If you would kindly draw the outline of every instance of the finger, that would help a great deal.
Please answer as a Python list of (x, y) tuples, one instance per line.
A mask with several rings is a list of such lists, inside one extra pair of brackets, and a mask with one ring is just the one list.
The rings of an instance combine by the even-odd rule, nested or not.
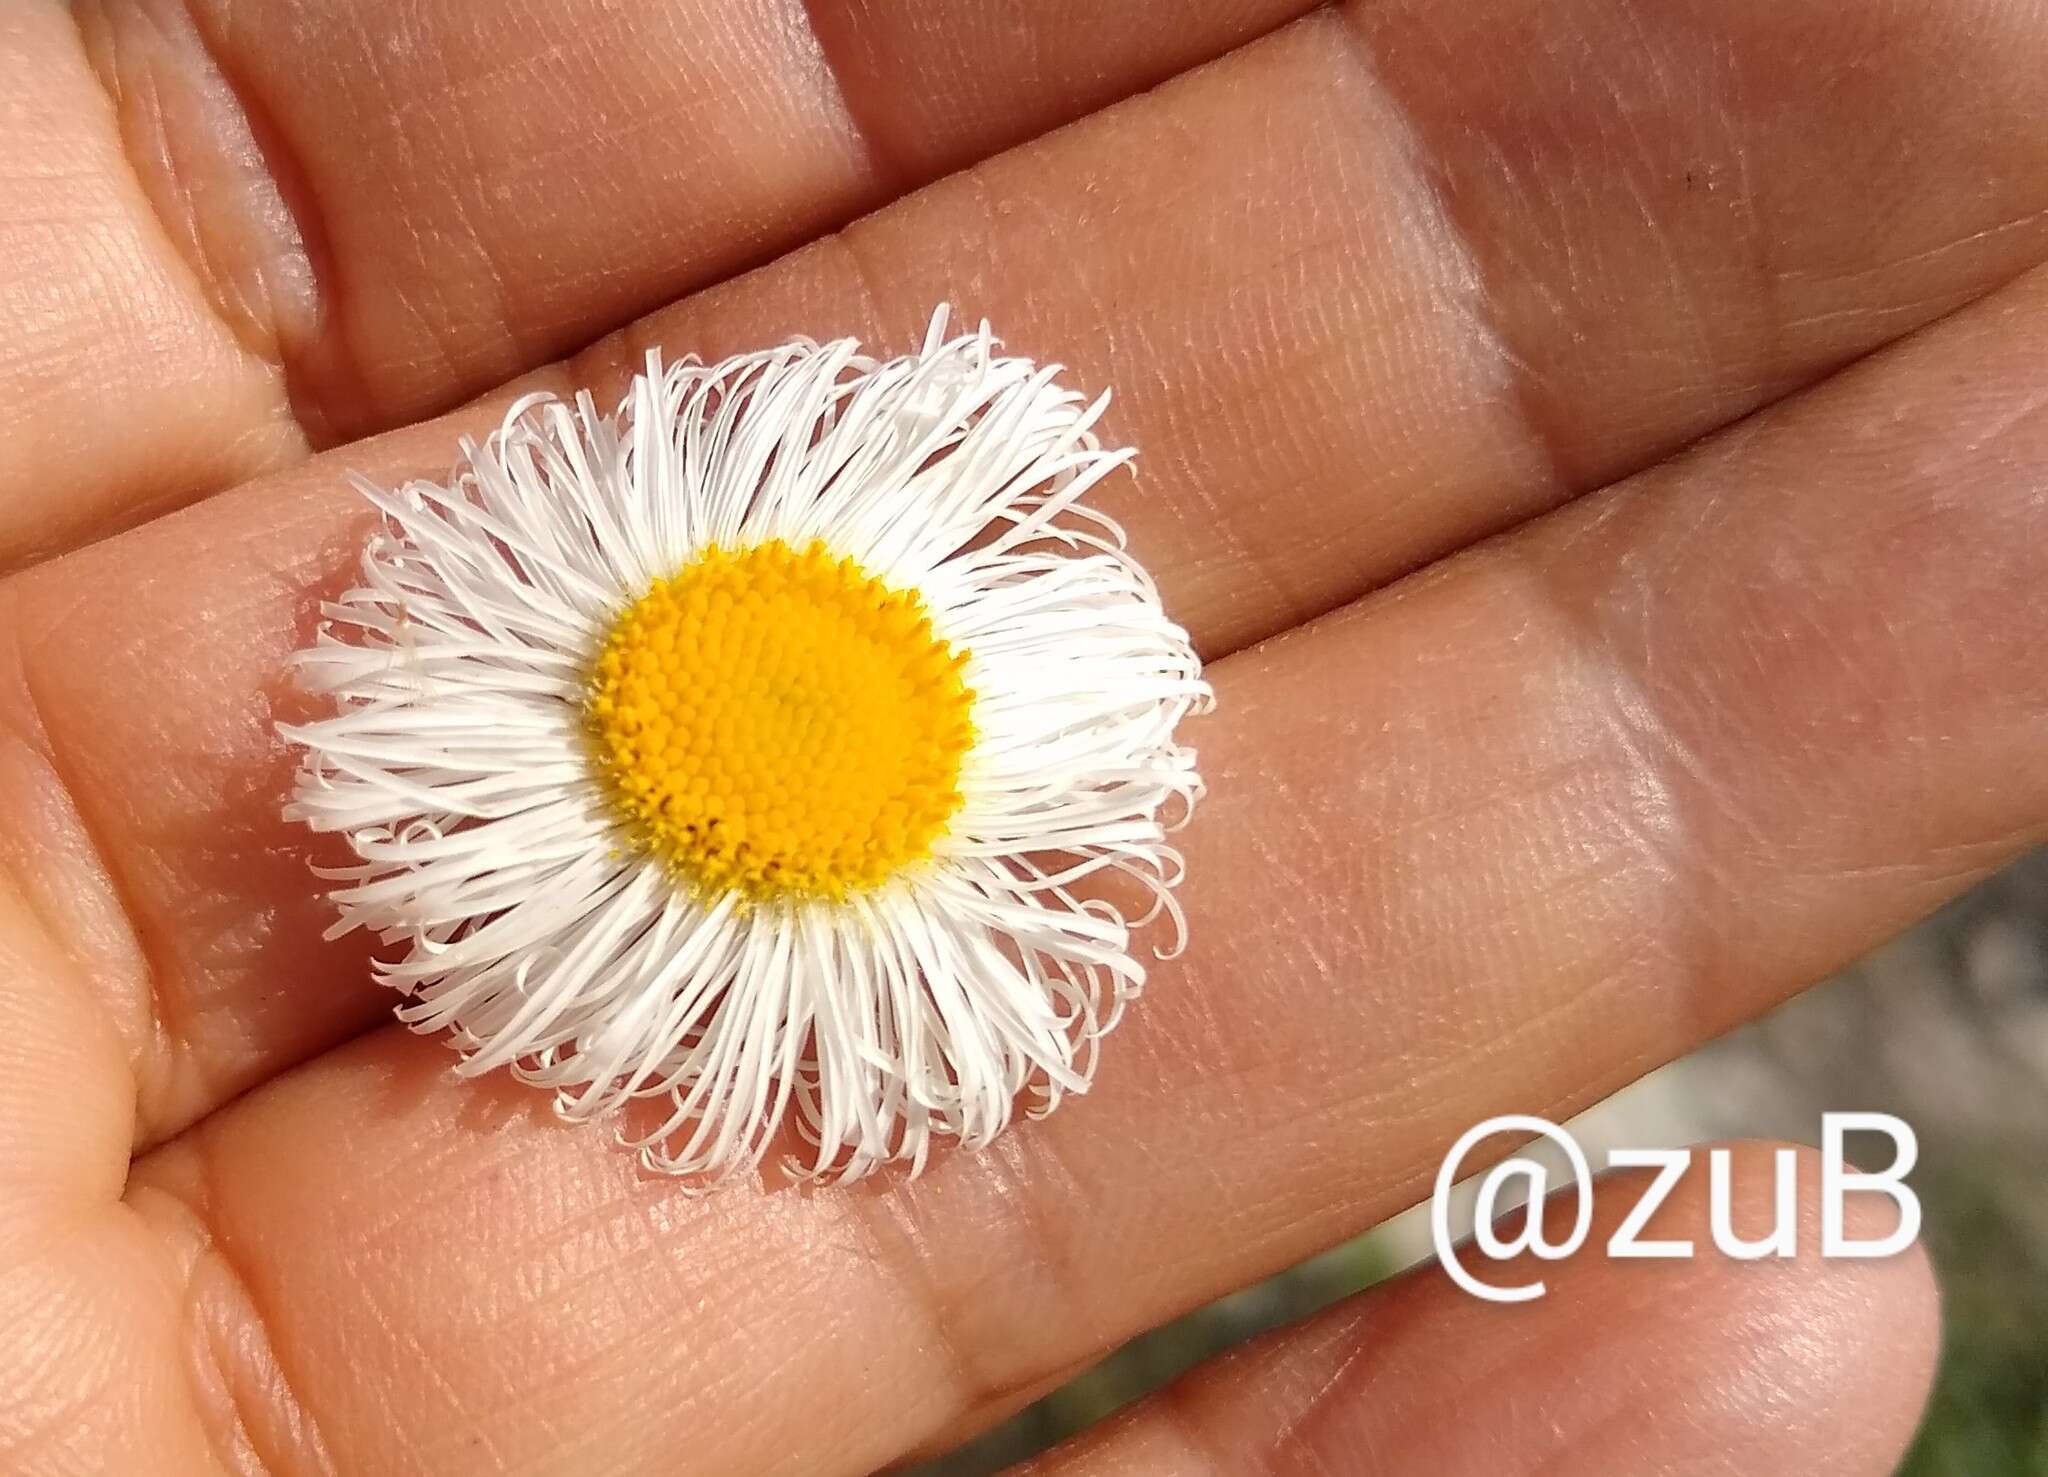
[[(132, 1084), (120, 1043), (68, 960), (15, 882), (14, 857), (0, 855), (0, 1120), (8, 1129), (0, 1139), (0, 1269), (95, 1201), (111, 1203), (123, 1183), (131, 1144)], [(0, 784), (14, 778), (15, 749), (0, 739)]]
[[(2048, 275), (2041, 275), (1683, 457), (1304, 630), (1216, 665), (1218, 712), (1199, 735), (1212, 797), (1187, 839), (1192, 947), (1119, 1031), (1087, 1102), (1011, 1133), (988, 1155), (947, 1155), (920, 1181), (836, 1194), (730, 1193), (695, 1203), (640, 1175), (600, 1129), (567, 1128), (516, 1082), (451, 1077), (442, 1044), (388, 1027), (276, 1079), (137, 1164), (137, 1180), (191, 1198), (255, 1280), (323, 1430), (351, 1432), (350, 1465), (379, 1468), (430, 1431), (446, 1436), (449, 1473), (465, 1440), (545, 1450), (575, 1431), (587, 1466), (668, 1471), (685, 1432), (705, 1470), (856, 1470), (962, 1431), (1014, 1390), (1364, 1227), (1419, 1198), (1447, 1145), (1473, 1123), (1511, 1109), (1560, 1118), (1824, 975), (2047, 834), (2048, 413), (2036, 381)], [(808, 1419), (793, 1431), (782, 1392), (801, 1390)]]
[[(2035, 7), (1888, 10), (1846, 35), (1835, 6), (1770, 3), (1647, 7), (1619, 0), (1456, 7), (1404, 0), (1321, 13), (1132, 105), (947, 181), (781, 263), (663, 312), (574, 366), (578, 382), (637, 365), (649, 342), (728, 352), (817, 325), (909, 345), (935, 300), (985, 313), (1022, 352), (1071, 363), (1084, 381), (1118, 388), (1117, 428), (1143, 449), (1142, 486), (1116, 506), (1141, 553), (1169, 564), (1167, 591), (1213, 653), (1233, 650), (1652, 461), (2032, 267), (2048, 248), (2048, 80), (2034, 63), (2048, 31)], [(1993, 79), (1963, 106), (1934, 106), (1936, 57)], [(1988, 156), (1981, 104), (2008, 120)], [(1885, 230), (1869, 230), (1872, 199), (1887, 201)], [(1934, 182), (1950, 167), (1971, 186), (1958, 193)]]
[(201, 281), (175, 251), (124, 159), (117, 125), (94, 78), (69, 9), (52, 0), (0, 5), (0, 356), (0, 571), (75, 544), (110, 522), (141, 518), (185, 499), (193, 489), (223, 486), (303, 453), (303, 439), (283, 409), (279, 376), (260, 348), (240, 341), (210, 306)]
[[(1668, 446), (1672, 417), (1637, 407), (1640, 364), (1730, 413), (1988, 286), (2033, 252), (2041, 237), (2034, 19), (2011, 1), (1868, 25), (1846, 67), (1820, 6), (1637, 16), (1605, 0), (1495, 14), (1477, 38), (1416, 0), (1359, 14), (1365, 48), (1340, 24), (1312, 28), (1329, 49), (1299, 100), (1268, 115), (1249, 94), (1224, 126), (1159, 133), (1148, 150), (1068, 143), (1048, 181), (1092, 189), (1033, 189), (1029, 214), (984, 212), (970, 188), (921, 223), (937, 241), (990, 229), (1065, 244), (1102, 237), (1108, 209), (1178, 195), (1160, 184), (1194, 172), (1245, 176), (1261, 187), (1218, 235), (1163, 226), (1163, 243), (1134, 240), (1114, 278), (1143, 277), (1154, 260), (1223, 275), (1269, 310), (1299, 282), (1327, 281), (1321, 334), (1233, 359), (1262, 443), (1300, 398), (1343, 398), (1374, 343), (1449, 340), (1412, 375), (1372, 459), (1282, 435), (1321, 485), (1354, 490), (1361, 469), (1406, 456), (1450, 404), (1508, 404), (1471, 444), (1469, 472), (1548, 476), (1548, 422), (1581, 402), (1538, 343), (1544, 327), (1582, 307), (1621, 312), (1614, 332), (1585, 339), (1585, 356), (1623, 388), (1622, 427)], [(1181, 7), (1172, 29), (1059, 7), (960, 70), (990, 11), (950, 5), (929, 25), (882, 6), (814, 6), (838, 84), (782, 9), (717, 10), (719, 24), (674, 25), (670, 11), (432, 7), (405, 38), (351, 7), (196, 11), (161, 0), (102, 0), (81, 14), (149, 196), (240, 338), (287, 371), (301, 416), (325, 439), (406, 418), (589, 337), (633, 311), (811, 234), (895, 188), (877, 158), (928, 137), (899, 174), (956, 162), (999, 133), (966, 117), (979, 107), (1033, 127), (1230, 44), (1296, 6), (1294, 0)], [(152, 472), (155, 504), (219, 485), (185, 478), (147, 431), (158, 419), (114, 418), (126, 465)], [(18, 473), (47, 508), (100, 486), (61, 463)], [(831, 266), (833, 292), (895, 296), (895, 264)], [(984, 258), (969, 247), (919, 285), (978, 298)], [(120, 489), (83, 500), (65, 541), (123, 521)], [(1399, 217), (1361, 232), (1313, 203), (1334, 198)], [(1920, 87), (1933, 74), (1979, 76), (1967, 110)], [(1202, 342), (1200, 314), (1184, 309), (1148, 342)], [(1490, 333), (1493, 296), (1548, 322)], [(104, 380), (137, 372), (87, 340), (77, 349)], [(1872, 199), (1897, 200), (1880, 235), (1857, 226)], [(777, 326), (806, 317), (786, 295), (764, 307)], [(1613, 80), (1610, 104), (1589, 107), (1588, 71)], [(218, 426), (190, 438), (200, 450), (244, 441)], [(529, 107), (536, 73), (569, 93)], [(183, 387), (194, 366), (168, 358), (164, 382)], [(1527, 383), (1529, 427), (1513, 411), (1518, 379)]]
[(818, 234), (939, 172), (1136, 91), (1290, 18), (1310, 0), (1196, 0), (1161, 28), (1133, 8), (778, 0), (503, 5), (484, 0), (418, 6), (399, 24), (378, 0), (251, 6), (220, 0), (87, 0), (75, 10), (39, 0), (1, 19), (0, 244), (18, 289), (0, 299), (0, 569), (104, 533), (328, 443), (443, 408), (608, 331), (636, 314)]
[[(1653, 457), (1725, 414), (1989, 283), (2034, 241), (2027, 225), (1986, 232), (2048, 178), (2022, 168), (2024, 126), (1997, 135), (2014, 153), (1981, 158), (1981, 117), (1915, 125), (1910, 148), (1872, 151), (1927, 59), (1982, 45), (1984, 16), (1952, 27), (1936, 10), (1879, 37), (1829, 93), (1833, 114), (1801, 114), (1810, 89), (1767, 91), (1785, 49), (1839, 40), (1831, 6), (1734, 10), (1717, 56), (1771, 58), (1727, 97), (1774, 98), (1766, 112), (1734, 114), (1664, 85), (1685, 30), (1613, 57), (1614, 110), (1591, 117), (1564, 41), (1603, 12), (1530, 1), (1525, 24), (1563, 27), (1550, 45), (1518, 42), (1516, 69), (1476, 67), (1494, 91), (1467, 99), (1469, 124), (1419, 143), (1401, 121), (1437, 80), (1402, 71), (1427, 45), (1441, 7), (1415, 8), (1374, 69), (1340, 18), (1321, 16), (1152, 95), (916, 198), (852, 233), (655, 319), (644, 334), (718, 354), (796, 329), (861, 328), (863, 290), (895, 342), (936, 297), (960, 296), (1041, 354), (1075, 352), (1081, 383), (1118, 385), (1117, 431), (1146, 449), (1142, 483), (1105, 491), (1180, 618), (1211, 654), (1233, 649), (1564, 498), (1578, 482)], [(355, 563), (366, 527), (342, 466), (389, 478), (444, 470), (458, 429), (483, 430), (487, 411), (392, 436), (249, 488), (32, 578), (19, 598), (50, 761), (101, 849), (141, 941), (102, 970), (137, 1049), (143, 1133), (152, 1139), (367, 1022), (380, 1008), (358, 954), (318, 946), (325, 910), (308, 891), (301, 838), (277, 818), (290, 767), (273, 736), (287, 654), (306, 639), (318, 598)], [(1531, 133), (1527, 111), (1548, 100), (1560, 144), (1518, 170), (1520, 193), (1555, 205), (1466, 245), (1439, 210), (1430, 178), (1487, 179), (1486, 161)], [(1917, 203), (1882, 237), (1828, 183), (1845, 171), (1903, 194), (1926, 160), (1978, 149), (1972, 188), (1942, 212)], [(1625, 208), (1575, 186), (1585, 159), (1606, 158), (1639, 190), (1738, 148), (1754, 160), (1744, 212), (1672, 187)], [(1583, 314), (1542, 371), (1552, 415), (1540, 445), (1514, 408), (1512, 369), (1555, 324), (1523, 312), (1572, 287)], [(2042, 82), (2018, 18), (1978, 60), (1983, 107)], [(555, 375), (557, 383), (616, 382), (640, 354), (629, 336)], [(1785, 248), (1767, 290), (1754, 274), (1751, 216), (1763, 203)], [(1492, 301), (1472, 284), (1479, 258), (1555, 289)], [(1782, 317), (1808, 327), (1706, 344), (1684, 326)], [(1622, 265), (1657, 241), (1686, 240), (1679, 266), (1631, 276)], [(1575, 285), (1591, 259), (1615, 261), (1598, 288)], [(1723, 305), (1707, 319), (1679, 308), (1711, 299)]]
[[(0, 1330), (0, 1469), (8, 1472), (200, 1470), (201, 1446), (178, 1384), (137, 1378), (138, 1370), (178, 1367), (182, 1287), (158, 1234), (120, 1204), (132, 1144), (134, 1085), (123, 1046), (52, 926), (25, 897), (19, 858), (0, 846)], [(0, 792), (11, 792), (22, 775), (19, 745), (0, 732)], [(0, 685), (14, 679), (0, 652)]]
[[(1588, 1249), (1560, 1263), (1516, 1267), (1503, 1285), (1540, 1278), (1549, 1289), (1542, 1301), (1511, 1306), (1478, 1302), (1429, 1268), (1220, 1360), (1026, 1469), (1038, 1477), (1140, 1472), (1165, 1477), (1354, 1472), (1506, 1477), (1564, 1472), (1627, 1473), (1635, 1477), (1719, 1477), (1730, 1472), (1889, 1477), (1906, 1450), (1932, 1375), (1939, 1328), (1934, 1283), (1918, 1249), (1887, 1261), (1826, 1261), (1820, 1256), (1819, 1156), (1798, 1153), (1797, 1259), (1745, 1264), (1717, 1254), (1702, 1149), (1686, 1179), (1643, 1229), (1644, 1238), (1691, 1243), (1697, 1255), (1685, 1261), (1614, 1261), (1599, 1251), (1648, 1188), (1649, 1176), (1626, 1172), (1599, 1181)], [(1751, 1240), (1775, 1229), (1773, 1149), (1752, 1143), (1731, 1150), (1729, 1227)], [(1845, 1204), (1848, 1235), (1879, 1238), (1896, 1222), (1888, 1208), (1859, 1197)], [(1546, 1206), (1554, 1238), (1568, 1234), (1574, 1204), (1563, 1194)]]

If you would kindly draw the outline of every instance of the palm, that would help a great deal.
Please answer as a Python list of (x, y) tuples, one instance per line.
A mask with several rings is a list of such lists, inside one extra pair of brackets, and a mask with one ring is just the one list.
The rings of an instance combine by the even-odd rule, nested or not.
[[(0, 435), (0, 631), (0, 1226), (0, 1466), (11, 1472), (861, 1472), (962, 1438), (1131, 1333), (1299, 1258), (1417, 1198), (1447, 1142), (1491, 1112), (1566, 1112), (1809, 982), (2029, 845), (2047, 820), (2048, 436), (2036, 364), (2048, 313), (2048, 105), (2039, 9), (1990, 1), (1913, 17), (1810, 4), (1674, 9), (1594, 0), (1465, 8), (1403, 1), (1314, 16), (1058, 136), (995, 152), (1288, 20), (1293, 0), (1189, 4), (1165, 27), (1133, 7), (812, 3), (816, 43), (784, 6), (430, 6), (395, 22), (373, 4), (156, 7), (111, 1), (0, 18)], [(327, 944), (301, 838), (282, 824), (284, 667), (365, 531), (339, 473), (437, 473), (493, 402), (378, 439), (652, 310), (543, 379), (612, 390), (650, 342), (710, 356), (804, 330), (903, 345), (940, 299), (1120, 394), (1116, 426), (1146, 457), (1114, 510), (1213, 663), (1220, 709), (1197, 733), (1214, 798), (1188, 838), (1195, 945), (1121, 1030), (1090, 1099), (907, 1185), (687, 1199), (507, 1083), (452, 1081), (443, 1047), (388, 1026), (357, 947)], [(1327, 1316), (1049, 1462), (1049, 1471), (1358, 1470), (1886, 1471), (1907, 1435), (1931, 1336), (1921, 1269), (1577, 1267), (1547, 1303), (1484, 1311), (1427, 1276)], [(989, 160), (750, 275), (711, 285), (949, 168)], [(1804, 387), (1946, 313), (1951, 319), (1812, 390)]]

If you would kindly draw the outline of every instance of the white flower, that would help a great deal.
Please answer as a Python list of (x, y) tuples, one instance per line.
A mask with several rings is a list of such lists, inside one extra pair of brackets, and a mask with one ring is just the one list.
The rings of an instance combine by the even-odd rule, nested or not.
[(1163, 913), (1179, 948), (1178, 858), (1165, 837), (1201, 792), (1177, 723), (1209, 700), (1197, 658), (1114, 525), (1080, 500), (1132, 454), (1102, 449), (1092, 429), (1109, 397), (1088, 401), (1027, 360), (996, 355), (989, 330), (947, 340), (942, 308), (917, 355), (877, 363), (850, 341), (792, 344), (710, 365), (648, 363), (615, 416), (531, 395), (444, 485), (357, 486), (386, 516), (362, 559), (361, 584), (326, 606), (318, 642), (298, 657), (307, 683), (337, 700), (335, 716), (282, 730), (306, 754), (288, 815), (346, 838), (360, 862), (327, 873), (340, 916), (330, 936), (366, 927), (389, 947), (377, 974), (408, 997), (397, 1014), (417, 1031), (448, 1030), (468, 1075), (504, 1066), (581, 1120), (648, 1098), (619, 1131), (652, 1168), (715, 1179), (755, 1168), (792, 1125), (808, 1147), (791, 1172), (849, 1179), (899, 1159), (921, 1169), (937, 1133), (981, 1146), (1005, 1126), (1021, 1093), (1040, 1114), (1091, 1082), (1098, 1042), (1145, 980), (1131, 932)]

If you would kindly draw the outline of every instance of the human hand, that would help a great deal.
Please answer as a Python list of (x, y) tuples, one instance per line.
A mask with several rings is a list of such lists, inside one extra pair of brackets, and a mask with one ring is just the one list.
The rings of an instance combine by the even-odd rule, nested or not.
[[(0, 896), (0, 1469), (12, 1473), (858, 1472), (945, 1448), (1149, 1325), (1288, 1264), (1413, 1202), (1460, 1130), (1502, 1110), (1565, 1114), (1821, 976), (2040, 839), (2048, 812), (2048, 433), (2038, 353), (2048, 302), (2048, 26), (2036, 7), (1514, 0), (1486, 11), (1406, 0), (1311, 16), (1121, 108), (1093, 110), (1288, 20), (1289, 0), (1186, 4), (1165, 27), (1138, 7), (834, 3), (791, 4), (307, 5), (37, 0), (0, 15), (0, 558)], [(1143, 449), (1141, 477), (1103, 497), (1212, 663), (1219, 708), (1193, 732), (1212, 793), (1186, 841), (1193, 944), (1120, 1028), (1090, 1097), (912, 1182), (689, 1199), (509, 1081), (451, 1079), (445, 1047), (392, 1027), (357, 940), (328, 945), (308, 839), (278, 818), (292, 766), (273, 725), (300, 712), (285, 665), (356, 560), (368, 523), (341, 474), (434, 475), (522, 384), (615, 391), (649, 343), (712, 357), (802, 332), (907, 348), (939, 300), (1118, 395), (1111, 432)], [(1044, 1471), (1884, 1472), (1907, 1440), (1934, 1339), (1924, 1267), (1884, 1265), (1574, 1265), (1530, 1308), (1479, 1307), (1427, 1272), (1274, 1339), (1045, 1461)]]

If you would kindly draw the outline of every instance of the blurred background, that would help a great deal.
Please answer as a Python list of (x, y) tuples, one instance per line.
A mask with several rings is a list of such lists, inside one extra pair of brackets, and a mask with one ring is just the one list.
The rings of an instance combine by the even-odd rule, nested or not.
[[(1575, 1120), (1573, 1130), (1597, 1165), (1612, 1145), (1679, 1146), (1711, 1138), (1761, 1136), (1815, 1143), (1823, 1110), (1875, 1110), (1899, 1115), (1915, 1128), (1921, 1150), (1913, 1181), (1924, 1208), (1924, 1236), (1944, 1291), (1945, 1344), (1941, 1371), (1919, 1440), (1902, 1470), (1906, 1477), (2048, 1477), (2048, 849), (2003, 872), (1859, 965), (1761, 1020), (1647, 1077)], [(1413, 1211), (1335, 1250), (1134, 1341), (1089, 1372), (967, 1448), (917, 1469), (912, 1477), (966, 1477), (997, 1473), (1104, 1416), (1233, 1343), (1304, 1315), (1416, 1262), (1428, 1253), (1427, 1223)]]

